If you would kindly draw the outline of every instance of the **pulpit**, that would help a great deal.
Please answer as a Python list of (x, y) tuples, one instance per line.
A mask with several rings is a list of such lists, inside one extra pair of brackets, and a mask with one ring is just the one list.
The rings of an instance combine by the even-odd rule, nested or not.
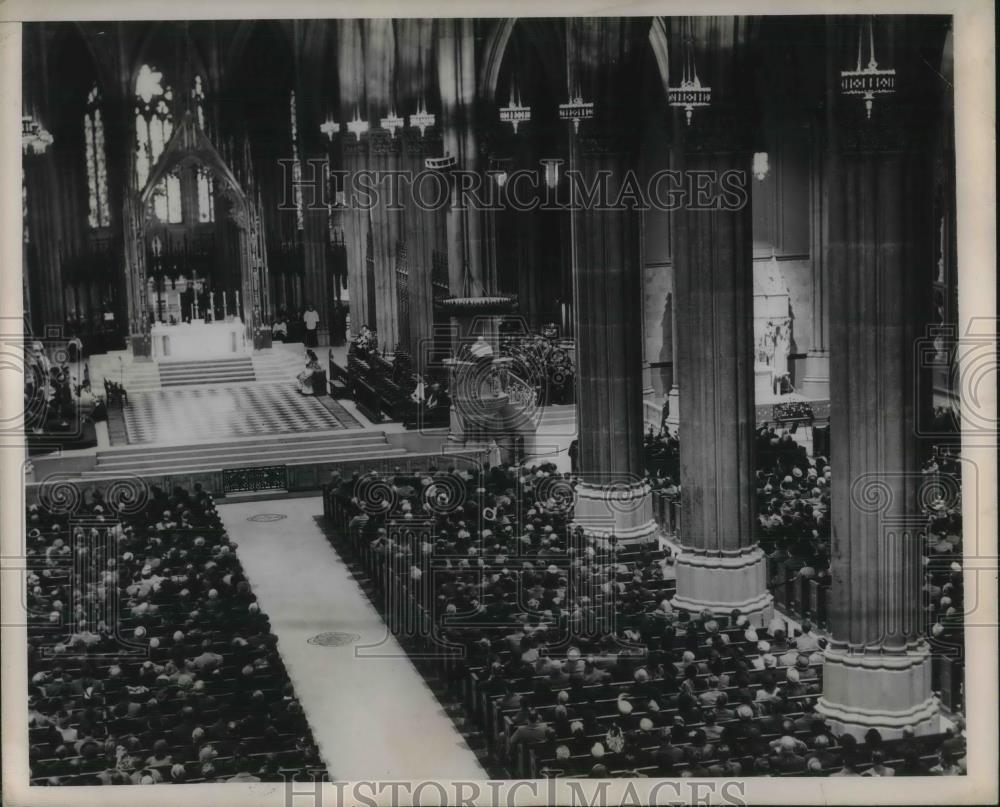
[(155, 324), (151, 331), (153, 357), (158, 360), (194, 360), (236, 356), (249, 353), (253, 345), (246, 340), (244, 324), (240, 318), (234, 317), (209, 323), (198, 321), (171, 325), (160, 323)]

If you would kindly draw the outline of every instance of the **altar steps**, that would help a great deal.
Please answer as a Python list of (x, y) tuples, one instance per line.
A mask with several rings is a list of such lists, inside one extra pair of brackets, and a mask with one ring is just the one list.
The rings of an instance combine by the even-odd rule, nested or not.
[(177, 474), (226, 468), (372, 459), (376, 460), (404, 454), (404, 450), (390, 444), (384, 431), (352, 431), (330, 434), (290, 434), (244, 439), (234, 439), (228, 442), (176, 447), (164, 446), (114, 449), (99, 452), (94, 470), (82, 472), (84, 477), (105, 477), (119, 475)]
[(162, 361), (158, 364), (161, 387), (192, 385), (253, 383), (257, 380), (252, 359), (247, 355), (242, 357), (193, 361)]

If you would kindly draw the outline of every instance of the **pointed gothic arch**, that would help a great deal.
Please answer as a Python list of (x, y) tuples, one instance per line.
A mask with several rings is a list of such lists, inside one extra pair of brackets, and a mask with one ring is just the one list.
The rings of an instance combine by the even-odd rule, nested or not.
[(133, 334), (146, 337), (148, 347), (149, 322), (142, 301), (146, 281), (145, 260), (145, 233), (152, 216), (152, 198), (155, 187), (171, 172), (189, 167), (203, 168), (212, 174), (216, 193), (230, 202), (230, 217), (238, 230), (240, 273), (240, 307), (236, 314), (242, 318), (248, 341), (254, 341), (269, 311), (269, 299), (266, 255), (259, 207), (243, 188), (231, 168), (199, 125), (195, 112), (187, 109), (150, 172), (144, 187), (131, 197), (129, 221), (131, 231), (128, 243), (130, 298), (132, 302)]
[(234, 174), (198, 123), (193, 111), (187, 110), (173, 132), (163, 152), (151, 170), (145, 186), (138, 192), (141, 209), (148, 212), (148, 207), (157, 184), (173, 171), (193, 165), (204, 168), (213, 174), (216, 192), (227, 199), (232, 204), (231, 215), (234, 222), (242, 229), (248, 228), (250, 203)]

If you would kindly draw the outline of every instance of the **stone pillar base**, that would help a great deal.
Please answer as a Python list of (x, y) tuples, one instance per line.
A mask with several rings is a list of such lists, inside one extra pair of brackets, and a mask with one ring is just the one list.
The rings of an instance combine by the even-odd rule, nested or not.
[(603, 486), (585, 482), (578, 485), (575, 492), (575, 505), (572, 526), (581, 526), (588, 537), (603, 542), (614, 536), (617, 545), (633, 547), (657, 543), (658, 527), (653, 517), (651, 490), (645, 482), (619, 483), (611, 482)]
[(799, 393), (813, 400), (830, 400), (830, 360), (829, 353), (825, 351), (810, 351), (806, 357), (804, 377), (799, 387)]
[(867, 731), (875, 727), (886, 740), (901, 738), (904, 728), (910, 727), (918, 734), (936, 733), (939, 728), (938, 701), (931, 691), (931, 656), (925, 643), (919, 642), (903, 653), (889, 653), (869, 648), (867, 652), (852, 652), (848, 649), (831, 645), (825, 652), (823, 679), (823, 694), (816, 706), (816, 711), (824, 717), (836, 734), (847, 732), (861, 740)]
[(680, 420), (679, 412), (680, 406), (679, 387), (675, 383), (669, 391), (667, 397), (668, 414), (666, 420), (667, 424), (671, 430), (675, 430), (679, 428)]
[(773, 616), (773, 597), (767, 590), (766, 557), (758, 545), (737, 550), (716, 552), (682, 546), (674, 564), (677, 582), (677, 592), (671, 603), (675, 609), (696, 613), (706, 609), (718, 616), (728, 616), (736, 608), (755, 626), (766, 626)]

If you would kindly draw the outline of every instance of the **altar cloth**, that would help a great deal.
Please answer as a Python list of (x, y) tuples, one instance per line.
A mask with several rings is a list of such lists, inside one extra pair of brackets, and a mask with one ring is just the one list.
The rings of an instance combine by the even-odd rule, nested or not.
[(153, 326), (151, 333), (154, 358), (170, 360), (194, 360), (224, 356), (242, 355), (249, 352), (243, 323), (240, 319), (234, 318), (230, 321), (181, 323), (174, 325), (159, 323)]

